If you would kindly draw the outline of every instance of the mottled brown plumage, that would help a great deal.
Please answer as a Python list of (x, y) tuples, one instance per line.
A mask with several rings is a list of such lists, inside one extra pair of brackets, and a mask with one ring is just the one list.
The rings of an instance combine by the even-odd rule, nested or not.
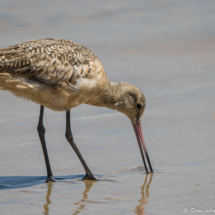
[[(141, 91), (137, 88), (131, 85), (124, 83), (112, 83), (107, 79), (105, 71), (100, 61), (92, 51), (85, 47), (69, 40), (59, 39), (52, 39), (48, 38), (24, 42), (19, 44), (0, 49), (0, 85), (1, 89), (11, 91), (14, 95), (28, 99), (56, 111), (68, 110), (74, 107), (84, 103), (98, 106), (102, 106), (117, 110), (126, 114), (132, 120), (139, 120), (143, 113), (145, 106), (145, 100)], [(143, 107), (140, 110), (136, 108), (137, 103)]]
[(43, 119), (44, 107), (57, 111), (66, 111), (66, 138), (73, 148), (85, 168), (86, 174), (83, 180), (95, 180), (95, 178), (82, 157), (73, 139), (70, 124), (70, 109), (82, 104), (88, 104), (96, 106), (106, 107), (112, 109), (117, 110), (125, 114), (131, 121), (136, 135), (140, 150), (147, 173), (148, 171), (144, 158), (143, 147), (151, 172), (153, 171), (151, 165), (143, 138), (140, 120), (145, 108), (145, 99), (143, 94), (138, 88), (126, 83), (113, 83), (108, 80), (104, 69), (100, 61), (92, 51), (85, 47), (69, 40), (59, 39), (52, 39), (48, 38), (24, 42), (10, 47), (0, 49), (0, 89), (10, 91), (16, 96), (31, 100), (41, 105), (39, 121), (37, 128), (42, 146), (47, 170), (47, 182), (54, 180), (49, 161), (45, 140), (45, 129), (43, 125)]

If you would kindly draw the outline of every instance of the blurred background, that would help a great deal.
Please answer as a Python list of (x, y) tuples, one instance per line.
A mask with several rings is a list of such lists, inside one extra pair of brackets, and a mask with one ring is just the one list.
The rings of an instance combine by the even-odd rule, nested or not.
[[(147, 182), (135, 136), (130, 122), (125, 116), (111, 110), (83, 105), (71, 111), (72, 130), (77, 144), (83, 156), (96, 176), (103, 180), (92, 185), (76, 180), (84, 176), (84, 171), (78, 159), (64, 137), (65, 129), (65, 114), (45, 109), (44, 123), (46, 128), (46, 140), (54, 176), (65, 176), (63, 183), (47, 186), (43, 183), (46, 173), (42, 151), (36, 129), (39, 115), (39, 105), (15, 97), (8, 92), (0, 91), (0, 145), (1, 151), (0, 186), (2, 194), (0, 198), (1, 211), (8, 214), (37, 214), (41, 213), (50, 214), (166, 214), (184, 214), (183, 210), (187, 206), (189, 214), (192, 207), (197, 208), (213, 207), (215, 199), (214, 195), (215, 163), (214, 157), (215, 147), (215, 44), (215, 0), (185, 0), (132, 0), (118, 0), (102, 1), (92, 0), (70, 1), (64, 0), (58, 1), (0, 0), (0, 44), (1, 48), (28, 40), (43, 38), (64, 38), (81, 44), (91, 49), (101, 61), (110, 80), (116, 82), (127, 82), (140, 88), (145, 95), (147, 104), (142, 120), (143, 133), (154, 170), (153, 180)], [(22, 176), (21, 180), (17, 181), (17, 176)], [(45, 176), (42, 179), (36, 176)]]

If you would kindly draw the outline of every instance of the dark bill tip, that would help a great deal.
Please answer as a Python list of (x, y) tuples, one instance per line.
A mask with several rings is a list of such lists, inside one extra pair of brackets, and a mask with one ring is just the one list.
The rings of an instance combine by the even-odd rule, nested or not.
[[(145, 155), (148, 162), (149, 167), (151, 172), (153, 172), (153, 171), (149, 157), (146, 146), (143, 136), (141, 124), (141, 121), (136, 121), (138, 122), (132, 122), (132, 123), (136, 136), (139, 147), (143, 161), (146, 171), (148, 174), (148, 169), (146, 165), (144, 154), (145, 151)], [(143, 151), (144, 148), (144, 153)]]

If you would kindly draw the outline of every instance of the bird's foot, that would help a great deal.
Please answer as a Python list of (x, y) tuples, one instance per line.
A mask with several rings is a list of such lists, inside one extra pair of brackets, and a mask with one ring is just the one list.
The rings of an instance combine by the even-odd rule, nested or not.
[(53, 176), (49, 176), (51, 177), (47, 177), (46, 183), (55, 182), (55, 180)]
[(97, 179), (92, 175), (94, 174), (86, 174), (84, 178), (81, 180), (93, 180), (97, 181)]

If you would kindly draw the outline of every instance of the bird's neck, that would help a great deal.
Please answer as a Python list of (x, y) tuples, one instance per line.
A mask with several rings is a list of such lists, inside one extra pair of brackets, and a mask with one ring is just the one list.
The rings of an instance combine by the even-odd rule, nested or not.
[(89, 105), (104, 107), (116, 110), (117, 108), (117, 106), (116, 105), (120, 98), (121, 92), (120, 83), (118, 83), (110, 82), (106, 77), (106, 79), (102, 86), (99, 90), (97, 95), (92, 99), (90, 101), (88, 100), (87, 104), (91, 104)]

